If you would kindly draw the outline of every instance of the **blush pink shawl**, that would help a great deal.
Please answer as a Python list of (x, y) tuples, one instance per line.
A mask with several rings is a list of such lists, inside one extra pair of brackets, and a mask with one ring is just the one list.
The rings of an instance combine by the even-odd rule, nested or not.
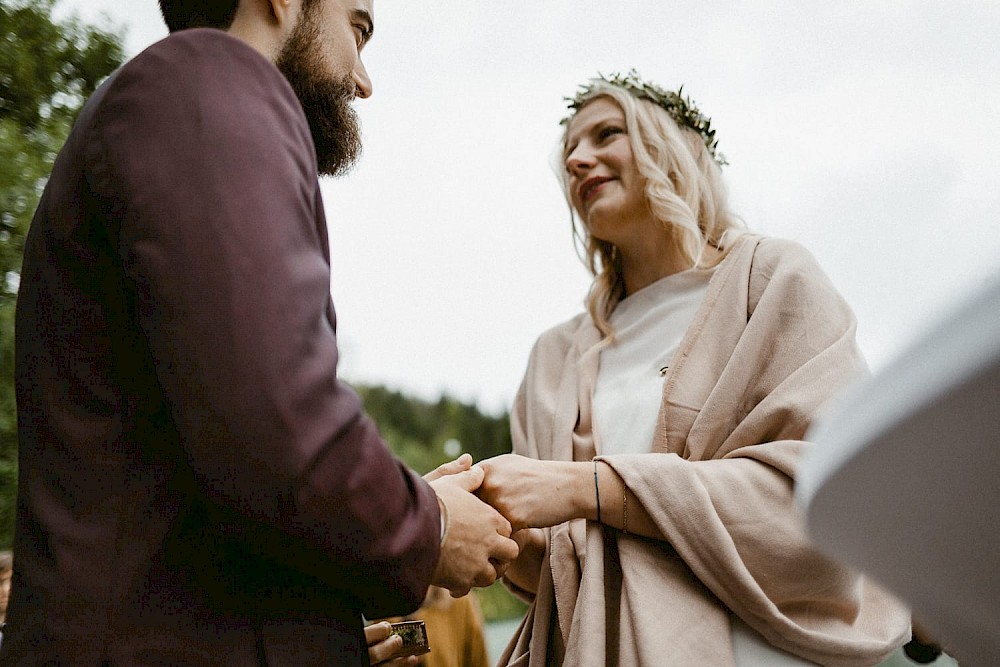
[[(713, 275), (706, 296), (670, 365), (651, 453), (605, 457), (663, 533), (660, 541), (627, 534), (579, 519), (546, 530), (547, 544), (537, 592), (517, 591), (531, 600), (531, 607), (501, 659), (500, 665), (649, 665), (734, 666), (729, 612), (735, 613), (775, 646), (822, 665), (876, 665), (909, 638), (909, 610), (868, 580), (820, 555), (808, 544), (792, 494), (796, 462), (809, 443), (802, 440), (812, 418), (825, 401), (867, 369), (855, 342), (855, 317), (809, 253), (793, 242), (748, 235), (741, 237)], [(590, 391), (597, 372), (599, 334), (585, 313), (541, 335), (535, 346), (511, 418), (515, 453), (542, 459), (587, 460), (601, 452), (590, 430)]]

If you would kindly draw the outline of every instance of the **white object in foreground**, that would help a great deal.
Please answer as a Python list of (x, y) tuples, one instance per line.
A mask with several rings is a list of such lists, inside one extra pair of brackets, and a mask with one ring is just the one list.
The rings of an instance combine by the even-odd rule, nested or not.
[(810, 535), (822, 551), (871, 575), (911, 605), (915, 615), (963, 665), (1000, 665), (1000, 281), (995, 282), (919, 339), (880, 373), (855, 387), (812, 427), (807, 439), (816, 442), (799, 471), (796, 497), (805, 512)]

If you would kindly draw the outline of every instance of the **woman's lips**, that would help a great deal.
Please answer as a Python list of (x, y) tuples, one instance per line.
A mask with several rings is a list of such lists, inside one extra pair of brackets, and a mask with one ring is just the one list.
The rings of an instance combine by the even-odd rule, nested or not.
[(583, 182), (578, 189), (579, 197), (582, 202), (586, 202), (594, 196), (603, 185), (613, 179), (609, 177), (592, 177)]

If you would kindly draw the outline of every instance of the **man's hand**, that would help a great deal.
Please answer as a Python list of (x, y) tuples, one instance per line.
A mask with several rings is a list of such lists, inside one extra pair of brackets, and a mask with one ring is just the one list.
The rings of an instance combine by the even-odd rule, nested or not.
[(400, 636), (391, 634), (391, 625), (387, 622), (383, 621), (366, 626), (364, 630), (368, 651), (370, 665), (384, 667), (413, 667), (420, 664), (419, 656), (409, 656), (397, 658), (391, 657), (402, 648), (403, 643)]
[(474, 467), (465, 471), (441, 476), (430, 482), (447, 514), (447, 529), (438, 564), (431, 583), (448, 589), (455, 598), (468, 594), (472, 587), (484, 587), (491, 584), (502, 575), (507, 566), (518, 554), (518, 545), (510, 539), (511, 525), (502, 515), (473, 495), (482, 483), (484, 475), (482, 468)]

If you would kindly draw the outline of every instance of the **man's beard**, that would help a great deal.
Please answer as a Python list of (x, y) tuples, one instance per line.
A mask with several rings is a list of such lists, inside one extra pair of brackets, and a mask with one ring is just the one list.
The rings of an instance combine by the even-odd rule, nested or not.
[(327, 74), (328, 68), (319, 48), (319, 29), (312, 16), (312, 9), (308, 5), (302, 9), (303, 15), (278, 57), (276, 64), (288, 81), (299, 100), (309, 124), (316, 151), (318, 172), (322, 175), (336, 176), (347, 172), (360, 155), (362, 146), (360, 127), (357, 115), (351, 104), (355, 97), (356, 87), (350, 73), (339, 79)]

